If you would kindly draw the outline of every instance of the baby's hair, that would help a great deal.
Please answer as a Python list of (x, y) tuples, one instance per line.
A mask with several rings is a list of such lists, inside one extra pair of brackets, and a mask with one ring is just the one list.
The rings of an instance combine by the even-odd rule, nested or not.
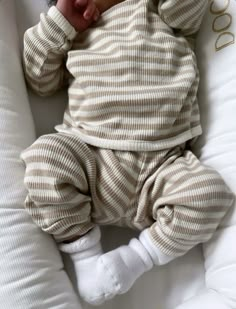
[(48, 6), (56, 5), (57, 1), (58, 0), (47, 0)]

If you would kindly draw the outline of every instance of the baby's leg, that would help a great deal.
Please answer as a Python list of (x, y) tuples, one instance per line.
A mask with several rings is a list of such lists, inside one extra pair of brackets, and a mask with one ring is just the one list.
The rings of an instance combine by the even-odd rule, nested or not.
[[(143, 187), (142, 191), (144, 198), (140, 199), (144, 204), (153, 205), (153, 216), (155, 223), (150, 227), (141, 232), (139, 239), (132, 239), (128, 246), (122, 246), (99, 257), (98, 262), (101, 276), (100, 281), (110, 285), (110, 295), (122, 294), (129, 290), (138, 277), (139, 277), (145, 272), (151, 269), (153, 265), (163, 265), (180, 256), (185, 254), (193, 247), (210, 239), (222, 219), (232, 204), (234, 197), (225, 184), (221, 177), (213, 170), (203, 166), (191, 152), (186, 151), (183, 156), (168, 159), (156, 172), (152, 181), (147, 180)], [(101, 296), (97, 303), (104, 301)], [(116, 284), (111, 283), (115, 280)]]
[(70, 135), (57, 133), (40, 137), (35, 143), (23, 152), (21, 156), (26, 165), (25, 179), (24, 180), (28, 193), (25, 202), (25, 206), (27, 210), (31, 215), (35, 223), (44, 231), (52, 235), (57, 242), (67, 241), (85, 234), (94, 227), (90, 217), (91, 211), (91, 198), (89, 194), (89, 186), (87, 178), (97, 178), (93, 175), (94, 165), (95, 165), (93, 156), (88, 147), (77, 138)]
[[(153, 216), (155, 223), (148, 229), (141, 233), (140, 239), (150, 253), (155, 264), (159, 265), (164, 264), (177, 257), (183, 255), (196, 245), (207, 241), (210, 239), (233, 202), (234, 196), (227, 187), (220, 175), (214, 170), (201, 164), (197, 158), (189, 151), (184, 151), (183, 156), (177, 158), (169, 164), (167, 160), (157, 172), (157, 176), (151, 192), (153, 208)], [(144, 185), (143, 190), (147, 189)]]
[[(119, 214), (125, 213), (129, 208), (131, 196), (135, 188), (135, 174), (133, 168), (133, 155), (125, 159), (113, 157), (111, 152), (102, 151), (96, 154), (85, 144), (80, 141), (78, 137), (65, 134), (53, 134), (40, 137), (33, 145), (23, 152), (22, 157), (26, 165), (25, 184), (28, 191), (25, 206), (35, 222), (42, 230), (53, 235), (59, 245), (60, 250), (69, 254), (73, 262), (76, 274), (78, 289), (82, 298), (91, 303), (98, 304), (112, 297), (121, 290), (124, 275), (130, 282), (129, 275), (130, 269), (134, 263), (133, 256), (137, 261), (138, 267), (141, 272), (144, 267), (142, 260), (134, 254), (132, 249), (128, 253), (122, 250), (118, 255), (100, 258), (102, 254), (100, 243), (100, 229), (91, 222), (91, 204), (97, 203), (98, 213), (98, 219), (103, 214), (102, 219), (109, 222), (119, 219)], [(131, 180), (127, 191), (125, 180)], [(127, 160), (129, 167), (124, 167)], [(129, 267), (125, 267), (124, 263), (128, 263)], [(106, 155), (102, 160), (102, 154)], [(152, 264), (148, 256), (148, 262)], [(91, 201), (91, 194), (94, 199)], [(123, 164), (119, 165), (122, 160)]]
[[(35, 223), (44, 231), (52, 235), (58, 243), (60, 249), (70, 255), (74, 264), (79, 290), (87, 290), (87, 286), (89, 281), (93, 282), (93, 272), (97, 259), (102, 253), (100, 241), (100, 229), (91, 222), (91, 204), (90, 189), (95, 186), (96, 178), (96, 166), (93, 154), (87, 146), (74, 136), (63, 134), (52, 134), (41, 137), (30, 147), (22, 153), (22, 158), (26, 163), (25, 183), (28, 193), (25, 203), (26, 210), (30, 213)], [(91, 289), (95, 288), (90, 284)]]

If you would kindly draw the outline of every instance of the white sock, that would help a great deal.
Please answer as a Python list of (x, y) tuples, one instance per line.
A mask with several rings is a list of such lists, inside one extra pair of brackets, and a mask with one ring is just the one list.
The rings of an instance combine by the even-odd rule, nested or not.
[(68, 244), (60, 244), (59, 249), (64, 252), (70, 254), (72, 260), (74, 264), (76, 274), (78, 290), (82, 299), (91, 304), (96, 305), (102, 304), (102, 303), (118, 294), (122, 294), (129, 290), (138, 277), (139, 277), (146, 271), (152, 268), (153, 264), (151, 258), (144, 247), (138, 239), (132, 239), (128, 246), (122, 246), (107, 253), (103, 254), (101, 247), (100, 240), (101, 235), (99, 227), (96, 227), (80, 239)]
[(109, 290), (110, 294), (114, 296), (118, 294), (122, 294), (128, 291), (133, 285), (138, 278), (144, 273), (151, 269), (154, 265), (150, 256), (144, 247), (139, 240), (134, 238), (130, 241), (129, 245), (121, 246), (116, 249), (104, 254), (99, 258), (98, 265), (99, 271), (102, 275), (105, 290)]
[(163, 265), (168, 263), (177, 257), (171, 256), (169, 256), (165, 254), (155, 245), (151, 239), (150, 232), (149, 234), (149, 229), (144, 229), (146, 230), (142, 231), (139, 237), (139, 239), (142, 244), (145, 248), (151, 257), (154, 264), (157, 265)]
[(173, 259), (161, 253), (152, 242), (147, 229), (141, 233), (139, 239), (133, 238), (128, 245), (121, 246), (114, 250), (103, 254), (100, 242), (101, 233), (99, 227), (95, 228), (75, 242), (60, 245), (59, 249), (64, 252), (70, 254), (75, 268), (77, 280), (77, 284), (80, 295), (85, 301), (93, 305), (99, 305), (107, 300), (112, 298), (116, 295), (125, 293), (129, 290), (137, 279), (145, 272), (151, 269), (154, 264), (159, 265), (164, 264)]
[[(133, 238), (127, 246), (122, 246), (99, 257), (97, 267), (101, 276), (101, 281), (103, 281), (103, 287), (104, 291), (109, 291), (110, 297), (127, 292), (133, 285), (138, 278), (144, 273), (150, 270), (155, 265), (162, 265), (168, 263), (176, 257), (166, 255), (152, 242), (148, 229), (146, 229), (140, 234), (139, 239)], [(100, 299), (98, 303), (101, 303), (105, 300)]]
[(94, 300), (102, 294), (105, 299), (110, 297), (107, 294), (107, 298), (103, 291), (101, 291), (100, 284), (97, 280), (99, 279), (97, 275), (96, 266), (97, 268), (97, 262), (99, 258), (103, 253), (100, 241), (101, 237), (101, 233), (99, 227), (97, 226), (83, 236), (77, 240), (71, 243), (65, 244), (60, 244), (59, 249), (63, 252), (69, 254), (72, 260), (75, 270), (77, 282), (78, 291), (82, 299), (89, 303), (93, 303), (93, 298)]

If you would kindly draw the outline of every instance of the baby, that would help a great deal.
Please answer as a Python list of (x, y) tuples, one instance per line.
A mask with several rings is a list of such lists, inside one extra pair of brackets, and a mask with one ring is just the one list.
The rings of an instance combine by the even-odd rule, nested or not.
[[(95, 305), (129, 290), (136, 280), (155, 265), (163, 265), (184, 254), (198, 244), (209, 240), (232, 203), (233, 196), (220, 176), (212, 169), (201, 164), (188, 147), (201, 133), (201, 129), (197, 97), (199, 75), (193, 47), (194, 37), (198, 31), (207, 6), (207, 0), (124, 0), (57, 0), (50, 8), (47, 14), (41, 13), (39, 24), (26, 31), (24, 39), (24, 63), (26, 79), (31, 87), (40, 95), (44, 96), (53, 94), (62, 87), (67, 86), (69, 99), (62, 124), (56, 127), (57, 133), (43, 136), (21, 154), (26, 166), (25, 183), (28, 191), (25, 206), (35, 222), (44, 231), (53, 235), (61, 251), (70, 254), (75, 268), (79, 294), (84, 300)], [(100, 243), (100, 225), (128, 226), (140, 231), (139, 237), (133, 239), (127, 244), (106, 253), (102, 251)]]

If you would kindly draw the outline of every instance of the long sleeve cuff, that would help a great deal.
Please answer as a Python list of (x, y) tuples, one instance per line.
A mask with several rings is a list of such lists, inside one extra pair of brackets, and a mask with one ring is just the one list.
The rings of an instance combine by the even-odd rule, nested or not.
[(51, 17), (54, 22), (60, 27), (65, 34), (69, 40), (73, 40), (76, 36), (77, 35), (77, 31), (75, 29), (63, 15), (57, 8), (56, 6), (52, 6), (48, 11), (47, 15)]

